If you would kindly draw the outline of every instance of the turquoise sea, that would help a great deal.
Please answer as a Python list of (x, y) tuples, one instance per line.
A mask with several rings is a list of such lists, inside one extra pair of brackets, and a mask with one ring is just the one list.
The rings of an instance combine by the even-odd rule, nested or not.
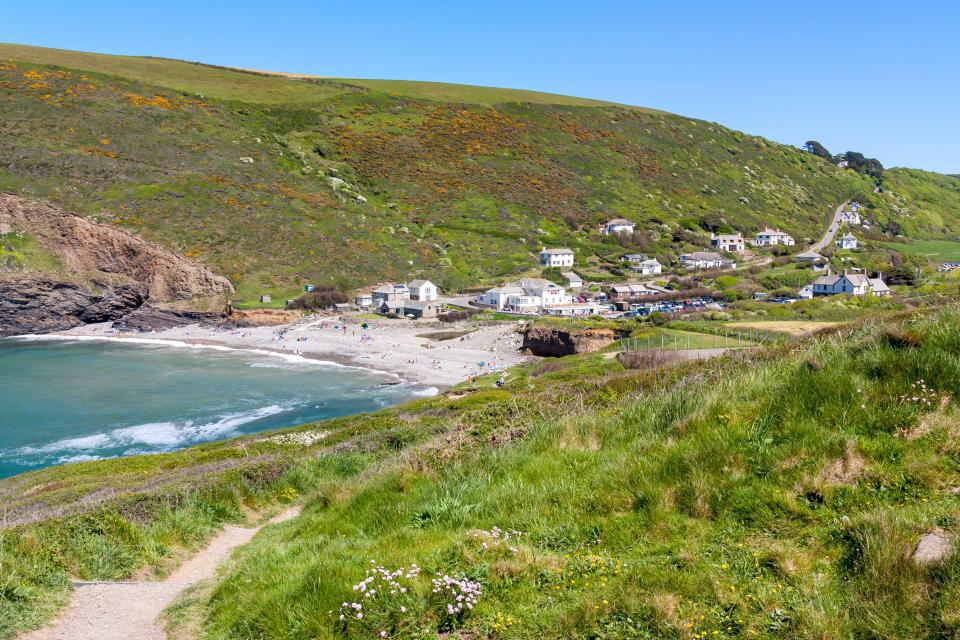
[(135, 342), (51, 339), (41, 336), (0, 339), (0, 478), (51, 465), (109, 457), (162, 452), (257, 431), (293, 426), (324, 418), (377, 410), (435, 390), (397, 381), (395, 376), (282, 354), (159, 344), (146, 340)]

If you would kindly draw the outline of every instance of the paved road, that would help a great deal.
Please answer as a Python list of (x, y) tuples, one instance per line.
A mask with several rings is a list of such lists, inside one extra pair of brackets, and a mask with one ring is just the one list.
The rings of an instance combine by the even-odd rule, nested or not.
[(840, 227), (840, 220), (844, 207), (850, 203), (845, 201), (836, 209), (830, 224), (822, 239), (810, 247), (810, 251), (819, 252), (823, 250), (832, 243)]

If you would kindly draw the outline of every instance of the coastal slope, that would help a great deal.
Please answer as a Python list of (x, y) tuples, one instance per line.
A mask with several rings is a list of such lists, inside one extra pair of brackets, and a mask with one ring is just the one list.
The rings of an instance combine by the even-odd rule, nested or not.
[[(434, 83), (285, 77), (164, 59), (100, 55), (0, 44), (0, 127), (0, 189), (49, 201), (126, 230), (199, 262), (232, 281), (238, 302), (255, 304), (264, 293), (279, 301), (297, 294), (305, 283), (328, 283), (344, 288), (426, 276), (449, 292), (505, 280), (537, 269), (536, 252), (543, 246), (569, 246), (577, 253), (578, 267), (602, 274), (618, 266), (622, 252), (652, 253), (666, 264), (682, 252), (707, 246), (710, 230), (733, 229), (750, 234), (766, 226), (782, 228), (800, 241), (816, 238), (839, 203), (858, 199), (877, 239), (954, 238), (960, 231), (960, 215), (954, 205), (960, 179), (933, 174), (888, 169), (879, 192), (873, 179), (801, 150), (714, 123), (648, 109), (524, 91)], [(636, 221), (639, 232), (618, 239), (599, 235), (597, 226), (613, 217)]]

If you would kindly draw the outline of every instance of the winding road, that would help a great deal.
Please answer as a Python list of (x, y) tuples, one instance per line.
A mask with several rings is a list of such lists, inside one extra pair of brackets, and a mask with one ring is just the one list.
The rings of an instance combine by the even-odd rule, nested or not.
[(822, 238), (811, 246), (809, 251), (815, 252), (819, 252), (823, 250), (832, 243), (840, 227), (840, 222), (843, 210), (850, 202), (844, 202), (836, 209), (833, 217), (827, 230)]

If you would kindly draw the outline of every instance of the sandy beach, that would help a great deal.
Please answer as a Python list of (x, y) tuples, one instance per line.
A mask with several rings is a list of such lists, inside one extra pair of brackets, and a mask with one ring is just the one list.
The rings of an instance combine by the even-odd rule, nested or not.
[[(333, 317), (307, 318), (293, 324), (231, 329), (212, 326), (191, 325), (153, 332), (127, 333), (118, 331), (109, 323), (82, 326), (56, 335), (98, 337), (116, 339), (131, 338), (169, 341), (173, 343), (204, 344), (240, 349), (265, 350), (334, 362), (393, 374), (405, 380), (444, 389), (475, 376), (503, 370), (531, 358), (518, 353), (521, 340), (514, 324), (499, 324), (478, 327), (469, 323), (448, 325), (405, 321), (360, 320), (346, 316), (341, 319)], [(429, 335), (456, 332), (465, 335), (442, 340)]]

